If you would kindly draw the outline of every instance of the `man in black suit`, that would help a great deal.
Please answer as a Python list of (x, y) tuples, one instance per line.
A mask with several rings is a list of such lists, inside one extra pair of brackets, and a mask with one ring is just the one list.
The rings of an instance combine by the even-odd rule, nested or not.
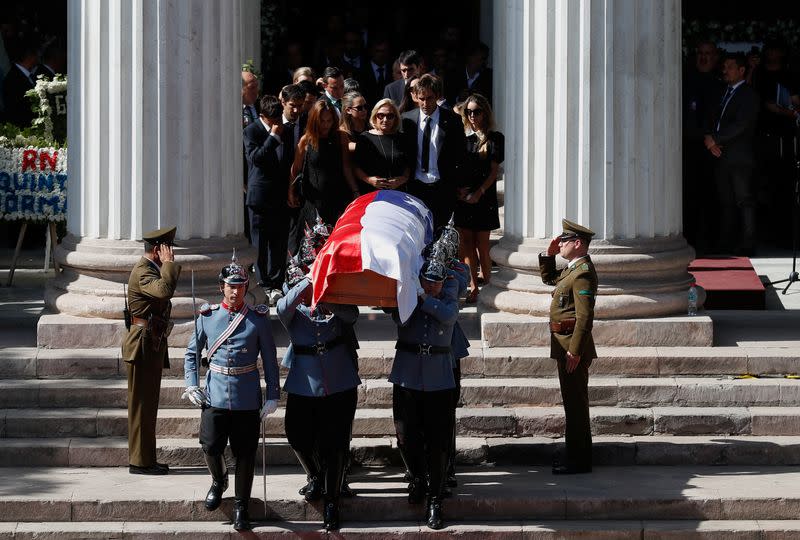
[[(307, 121), (307, 115), (303, 111), (307, 95), (305, 90), (300, 85), (292, 84), (284, 87), (281, 91), (280, 99), (283, 109), (282, 122), (284, 126), (284, 133), (283, 140), (287, 155), (286, 158), (290, 169), (293, 162), (297, 146), (305, 130), (305, 125)], [(304, 221), (299, 218), (301, 204), (288, 207), (288, 221), (289, 225), (288, 234), (288, 251), (295, 255), (298, 251), (299, 241), (302, 237)], [(296, 186), (291, 186), (297, 199), (300, 200), (300, 193)], [(288, 185), (285, 197), (288, 199)], [(289, 168), (286, 173), (288, 179)]]
[[(242, 127), (243, 129), (252, 123), (258, 120), (259, 116), (257, 105), (259, 94), (259, 81), (258, 76), (253, 70), (253, 65), (248, 63), (242, 65)], [(245, 197), (246, 202), (248, 170), (249, 170), (247, 160), (246, 153), (243, 145), (243, 181)], [(250, 229), (249, 214), (245, 201), (244, 224), (245, 236), (250, 239)], [(255, 243), (252, 244), (257, 247)]]
[(54, 40), (46, 46), (42, 53), (41, 62), (36, 69), (36, 76), (43, 75), (52, 80), (56, 74), (64, 74), (66, 71), (66, 53), (64, 47), (59, 40)]
[(432, 212), (435, 227), (443, 226), (447, 223), (454, 208), (456, 197), (456, 188), (466, 147), (466, 140), (463, 123), (460, 116), (450, 110), (439, 107), (437, 103), (442, 94), (442, 83), (439, 78), (426, 73), (418, 81), (413, 90), (419, 109), (406, 112), (402, 117), (402, 126), (407, 148), (410, 149), (410, 164), (414, 173), (408, 184), (409, 193), (421, 199)]
[[(411, 50), (406, 50), (400, 54), (398, 60), (402, 77), (402, 79), (387, 84), (382, 97), (392, 99), (396, 106), (400, 106), (403, 100), (405, 89), (405, 85), (410, 78), (421, 75), (423, 71), (423, 61), (421, 56), (417, 51)], [(441, 90), (438, 94), (442, 95)]]
[(258, 251), (255, 270), (259, 286), (263, 287), (271, 303), (278, 301), (274, 291), (280, 291), (285, 278), (289, 218), (288, 213), (287, 197), (289, 168), (291, 163), (286, 141), (291, 134), (282, 121), (282, 103), (274, 96), (266, 95), (261, 98), (259, 119), (245, 127), (243, 134), (244, 143), (248, 166), (248, 177), (246, 202), (250, 217), (251, 238)]
[(339, 68), (328, 66), (323, 72), (322, 77), (324, 92), (321, 98), (333, 105), (340, 117), (341, 114), (341, 102), (344, 92), (344, 78), (343, 73)]
[(367, 101), (369, 107), (372, 107), (383, 96), (387, 82), (391, 80), (392, 75), (391, 70), (391, 66), (388, 62), (389, 58), (390, 44), (387, 36), (376, 36), (372, 38), (368, 48), (369, 60), (363, 63), (356, 77), (360, 84), (360, 91)]
[(10, 49), (13, 62), (3, 81), (3, 101), (5, 108), (5, 121), (13, 124), (20, 128), (30, 127), (34, 117), (29, 99), (25, 97), (25, 93), (35, 87), (35, 69), (39, 62), (36, 44), (31, 38), (23, 38)]
[(754, 157), (753, 145), (759, 106), (759, 99), (756, 93), (745, 81), (747, 66), (745, 55), (739, 53), (726, 55), (723, 65), (723, 79), (727, 86), (709, 133), (704, 138), (705, 147), (717, 160), (715, 166), (715, 181), (720, 211), (720, 248), (743, 255), (750, 255), (755, 247), (755, 201), (752, 184)]
[(468, 50), (463, 71), (451, 73), (445, 78), (449, 90), (446, 95), (451, 105), (464, 101), (469, 95), (475, 93), (483, 95), (491, 105), (493, 77), (492, 69), (487, 67), (489, 55), (489, 47), (481, 42), (477, 42)]

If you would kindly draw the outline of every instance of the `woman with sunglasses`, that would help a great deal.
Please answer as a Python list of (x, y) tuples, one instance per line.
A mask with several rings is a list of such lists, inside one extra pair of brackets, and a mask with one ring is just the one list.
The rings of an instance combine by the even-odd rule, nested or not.
[(344, 134), (348, 141), (348, 149), (352, 158), (355, 151), (357, 140), (360, 134), (367, 130), (368, 126), (368, 115), (369, 111), (366, 100), (360, 92), (349, 92), (344, 94), (342, 101), (342, 112), (340, 121), (339, 130)]
[(467, 139), (466, 168), (466, 184), (461, 186), (455, 212), (455, 223), (460, 233), (461, 245), (461, 258), (471, 269), (471, 283), (466, 299), (467, 304), (476, 302), (478, 294), (478, 267), (484, 282), (488, 284), (491, 274), (491, 259), (489, 253), (489, 232), (500, 227), (496, 187), (499, 165), (504, 161), (504, 135), (494, 129), (494, 120), (491, 108), (486, 98), (479, 94), (471, 94), (463, 104), (461, 112)]
[(392, 100), (386, 98), (379, 101), (372, 110), (369, 121), (372, 129), (361, 134), (358, 139), (354, 156), (355, 176), (359, 182), (359, 192), (366, 193), (379, 189), (399, 189), (408, 181), (410, 170), (404, 140), (399, 133), (400, 117), (398, 110)]

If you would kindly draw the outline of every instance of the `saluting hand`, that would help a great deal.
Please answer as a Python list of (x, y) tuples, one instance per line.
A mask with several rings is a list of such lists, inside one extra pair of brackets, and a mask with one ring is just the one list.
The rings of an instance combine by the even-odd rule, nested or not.
[(559, 243), (560, 245), (560, 237), (556, 235), (551, 241), (548, 247), (547, 252), (547, 256), (554, 256), (560, 252)]
[(165, 244), (159, 244), (159, 257), (162, 262), (174, 262), (174, 255), (172, 246)]

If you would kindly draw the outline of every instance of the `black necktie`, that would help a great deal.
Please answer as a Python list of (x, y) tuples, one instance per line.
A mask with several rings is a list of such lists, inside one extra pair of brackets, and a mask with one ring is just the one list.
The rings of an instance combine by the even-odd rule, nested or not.
[(726, 106), (731, 97), (735, 90), (733, 86), (728, 86), (728, 87), (720, 103), (716, 116), (716, 120), (715, 124), (717, 132), (719, 129), (719, 125)]
[(386, 85), (386, 81), (384, 73), (384, 68), (381, 66), (377, 68), (378, 77), (377, 80), (378, 87), (382, 88)]
[(294, 135), (295, 127), (295, 123), (290, 121), (284, 124), (284, 132), (285, 134), (283, 138), (284, 148), (284, 156), (290, 165), (294, 159), (295, 147)]
[(426, 173), (429, 171), (430, 152), (431, 136), (431, 118), (426, 116), (423, 120), (425, 123), (422, 140), (421, 165), (422, 171)]

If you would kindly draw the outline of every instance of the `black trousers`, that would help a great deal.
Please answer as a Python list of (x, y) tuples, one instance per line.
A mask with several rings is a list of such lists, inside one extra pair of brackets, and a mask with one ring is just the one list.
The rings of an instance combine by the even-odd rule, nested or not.
[(441, 496), (445, 478), (452, 434), (454, 413), (453, 389), (427, 392), (405, 388), (395, 384), (393, 388), (393, 413), (398, 445), (405, 459), (411, 476), (416, 479), (423, 479), (428, 476), (431, 496)]
[(257, 449), (260, 435), (260, 417), (259, 410), (235, 410), (209, 407), (202, 410), (199, 439), (204, 451), (207, 455), (214, 456), (222, 455), (229, 440), (233, 454), (237, 458), (241, 456), (254, 455)]
[(572, 373), (566, 373), (566, 360), (557, 360), (560, 386), (566, 421), (565, 439), (566, 451), (566, 465), (577, 467), (591, 467), (592, 461), (592, 442), (589, 409), (588, 387), (589, 369), (592, 359), (581, 359), (581, 361)]
[(333, 460), (345, 459), (349, 450), (352, 426), (357, 403), (357, 388), (321, 397), (309, 397), (288, 393), (285, 418), (285, 431), (291, 447), (300, 455), (317, 455), (319, 469), (324, 472)]
[(250, 218), (250, 229), (251, 243), (257, 248), (256, 273), (257, 282), (262, 283), (268, 288), (281, 289), (284, 282), (287, 259), (287, 253), (289, 218), (287, 211), (281, 208), (267, 209), (256, 209), (248, 207)]
[(457, 450), (456, 445), (457, 428), (456, 411), (460, 399), (461, 383), (461, 360), (460, 358), (456, 360), (456, 366), (453, 371), (456, 386), (452, 391), (452, 413), (451, 418), (452, 426), (451, 433), (452, 433), (449, 447), (448, 458), (448, 467), (447, 474), (449, 475), (454, 474), (455, 459)]
[(433, 184), (429, 184), (413, 179), (408, 182), (408, 192), (412, 195), (422, 200), (430, 210), (433, 216), (434, 228), (437, 229), (447, 224), (455, 208), (455, 201), (456, 195), (453, 187), (441, 180)]
[(750, 250), (754, 248), (756, 239), (756, 219), (755, 198), (752, 185), (753, 181), (753, 169), (752, 165), (732, 164), (725, 162), (718, 162), (715, 171), (715, 182), (720, 210), (720, 225), (719, 236), (721, 244), (720, 248), (724, 251), (739, 249)]

